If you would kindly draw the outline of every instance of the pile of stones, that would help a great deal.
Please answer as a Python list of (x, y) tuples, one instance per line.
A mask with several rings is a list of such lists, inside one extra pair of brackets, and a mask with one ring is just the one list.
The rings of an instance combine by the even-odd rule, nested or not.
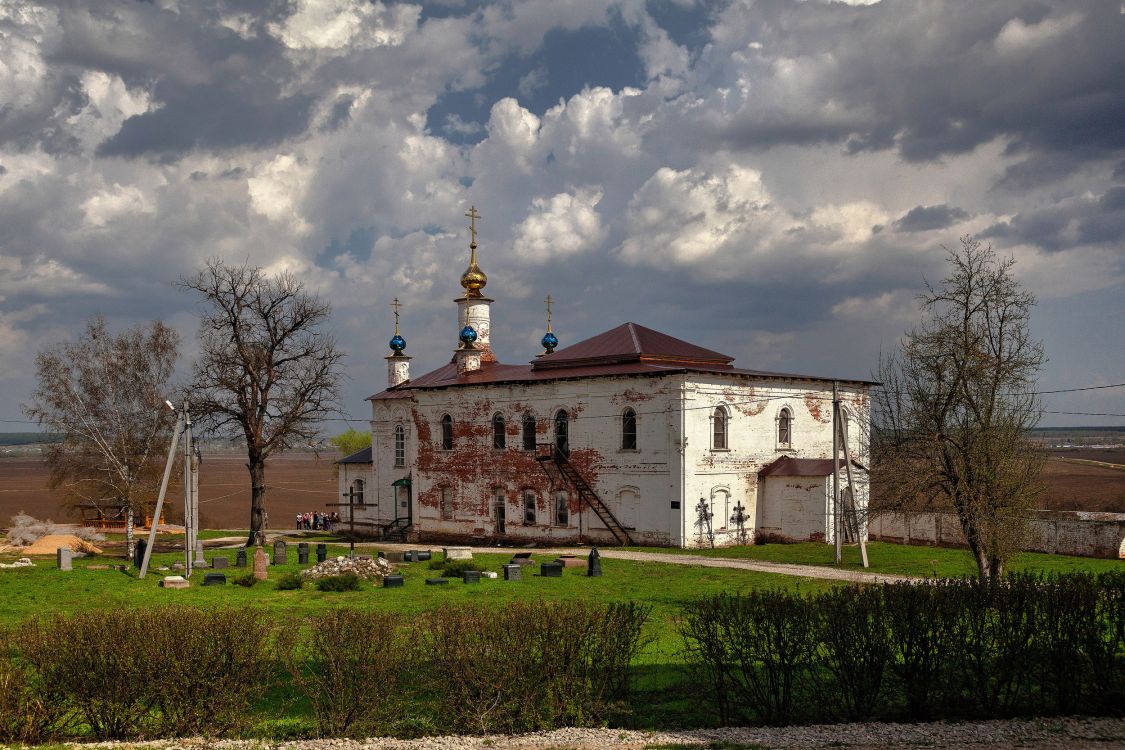
[(334, 558), (330, 558), (302, 572), (303, 576), (309, 579), (317, 579), (349, 573), (354, 573), (362, 579), (367, 580), (380, 580), (383, 576), (394, 573), (394, 566), (384, 559), (365, 556), (355, 557), (339, 556)]

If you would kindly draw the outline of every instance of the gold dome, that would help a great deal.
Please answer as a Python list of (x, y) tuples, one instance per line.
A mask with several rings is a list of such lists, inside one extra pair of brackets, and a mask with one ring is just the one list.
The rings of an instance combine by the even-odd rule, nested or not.
[(482, 297), (481, 291), (487, 284), (487, 276), (481, 269), (477, 263), (476, 256), (476, 245), (475, 243), (470, 246), (472, 252), (469, 266), (461, 277), (460, 282), (466, 291), (466, 296), (471, 297)]

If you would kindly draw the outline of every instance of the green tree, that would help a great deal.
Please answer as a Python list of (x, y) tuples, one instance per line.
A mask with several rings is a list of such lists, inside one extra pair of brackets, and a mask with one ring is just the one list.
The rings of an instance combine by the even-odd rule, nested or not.
[(1008, 556), (1018, 548), (1026, 528), (1027, 513), (1042, 491), (1039, 479), (1043, 456), (1027, 439), (1043, 413), (1034, 388), (1045, 357), (1042, 345), (1030, 334), (1030, 315), (1036, 299), (1012, 275), (1013, 259), (998, 259), (993, 250), (966, 236), (959, 251), (948, 251), (950, 275), (920, 297), (924, 323), (904, 336), (900, 351), (881, 360), (877, 378), (884, 386), (874, 391), (873, 474), (884, 495), (879, 506), (890, 509), (910, 509), (922, 498), (946, 502), (955, 512), (983, 579), (1001, 576)]
[(331, 438), (329, 441), (337, 450), (341, 457), (345, 457), (365, 448), (370, 447), (372, 443), (370, 432), (362, 432), (353, 428), (350, 428), (342, 433)]

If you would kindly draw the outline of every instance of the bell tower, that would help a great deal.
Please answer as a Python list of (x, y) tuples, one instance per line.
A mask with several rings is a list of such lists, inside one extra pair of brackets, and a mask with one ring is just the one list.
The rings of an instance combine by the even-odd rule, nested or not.
[[(459, 347), (455, 356), (459, 363), (459, 372), (461, 356), (459, 352), (472, 352), (464, 358), (475, 361), (475, 366), (469, 366), (465, 370), (478, 369), (481, 362), (495, 362), (496, 358), (490, 346), (490, 306), (493, 300), (484, 296), (482, 292), (488, 281), (487, 276), (479, 266), (477, 260), (476, 222), (480, 217), (474, 206), (464, 215), (470, 219), (470, 258), (469, 265), (461, 277), (460, 282), (465, 291), (464, 296), (455, 300), (458, 306)], [(470, 365), (474, 362), (465, 362)]]

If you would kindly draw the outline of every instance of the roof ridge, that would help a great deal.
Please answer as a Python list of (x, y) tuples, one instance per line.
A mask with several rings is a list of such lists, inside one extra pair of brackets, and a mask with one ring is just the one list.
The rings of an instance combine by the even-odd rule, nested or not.
[(626, 327), (629, 333), (636, 351), (638, 354), (642, 354), (643, 350), (636, 333), (635, 328), (636, 324), (630, 321), (625, 324)]

